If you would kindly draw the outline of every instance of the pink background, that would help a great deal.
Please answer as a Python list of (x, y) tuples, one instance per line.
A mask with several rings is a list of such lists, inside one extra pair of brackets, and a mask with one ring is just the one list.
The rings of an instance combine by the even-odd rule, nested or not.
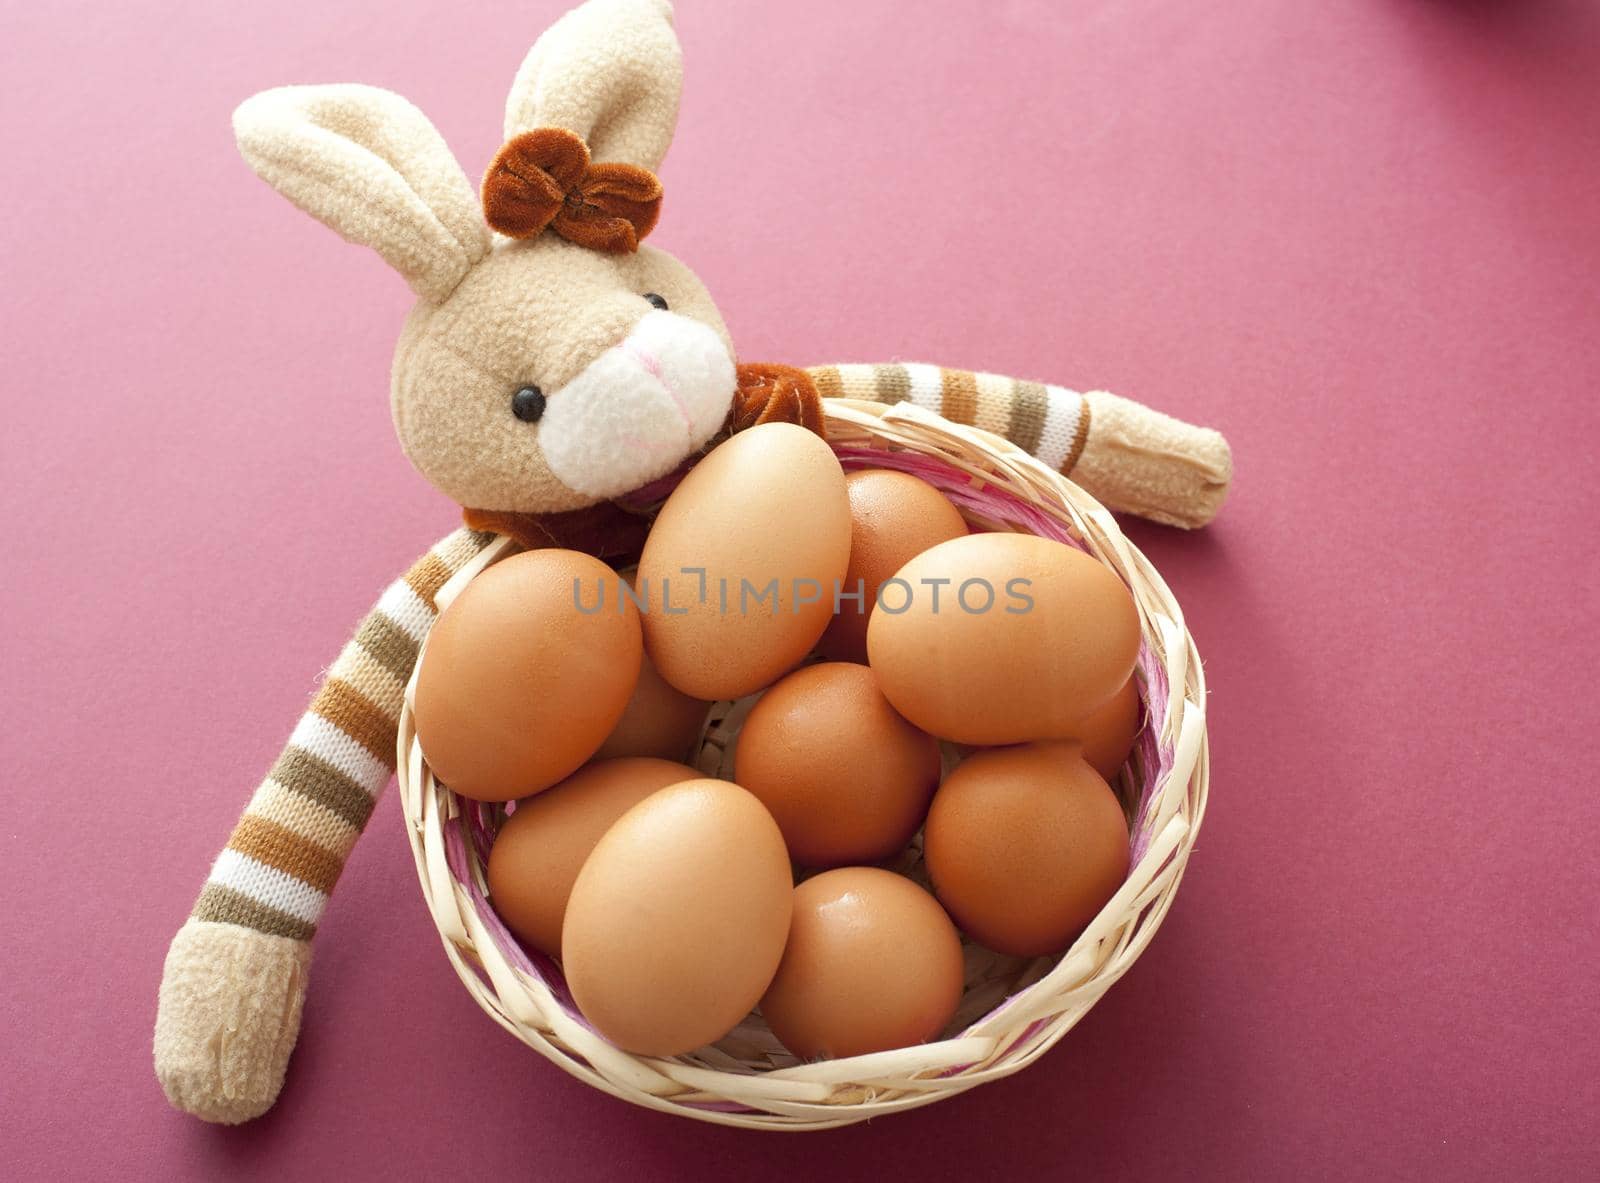
[(167, 1109), (149, 1068), (149, 1040), (161, 957), (225, 834), (349, 629), (380, 587), (455, 519), (394, 446), (385, 396), (389, 351), (408, 295), (375, 257), (339, 243), (255, 180), (234, 153), (227, 116), (238, 100), (273, 83), (355, 79), (398, 88), (429, 112), (474, 175), (494, 152), (508, 79), (559, 0), (218, 5), (3, 4), (3, 279), (4, 753), (3, 1175), (166, 1177), (702, 1171), (768, 1179), (828, 1162), (841, 1178), (1217, 1175), (1558, 1177), (1596, 1169), (1597, 889), (1594, 705), (1600, 274), (1600, 12), (1586, 0), (1161, 3), (681, 3), (688, 82), (659, 241), (698, 267), (749, 359), (943, 361), (1126, 393), (1229, 434), (1238, 486), (1217, 527), (1198, 536), (1131, 526), (1186, 605), (1212, 684), (1213, 803), (1178, 904), (1146, 957), (1061, 1046), (1028, 1072), (920, 1112), (799, 1142), (722, 1130), (628, 1108), (566, 1078), (480, 1015), (447, 966), (422, 906), (390, 793), (353, 860), (321, 934), (301, 1045), (277, 1110), (246, 1129), (211, 1129)]

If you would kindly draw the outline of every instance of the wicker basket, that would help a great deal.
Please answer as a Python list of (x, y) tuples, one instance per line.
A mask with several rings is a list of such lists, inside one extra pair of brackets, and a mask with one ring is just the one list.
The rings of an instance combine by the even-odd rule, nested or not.
[[(827, 400), (828, 435), (846, 469), (881, 467), (907, 470), (941, 487), (974, 526), (1048, 535), (1085, 548), (1120, 573), (1138, 602), (1144, 636), (1137, 671), (1148, 722), (1118, 786), (1132, 834), (1131, 870), (1124, 885), (1062, 956), (1029, 960), (1002, 957), (967, 943), (965, 995), (956, 1018), (939, 1040), (924, 1045), (832, 1061), (800, 1064), (782, 1048), (756, 1013), (715, 1045), (672, 1059), (632, 1056), (607, 1043), (578, 1014), (555, 962), (522, 949), (492, 911), (484, 887), (485, 857), (504, 808), (460, 799), (433, 780), (416, 739), (410, 685), (400, 721), (398, 784), (423, 892), (451, 963), (479, 1005), (507, 1030), (573, 1075), (615, 1096), (651, 1108), (721, 1124), (770, 1129), (824, 1129), (926, 1104), (1016, 1072), (1054, 1045), (1131, 965), (1156, 932), (1177, 890), (1204, 811), (1208, 779), (1203, 670), (1179, 608), (1160, 576), (1123, 535), (1109, 512), (1078, 487), (997, 435), (956, 425), (913, 406)], [(697, 762), (710, 776), (730, 774), (732, 738), (751, 700), (714, 707)], [(441, 608), (480, 570), (517, 549), (499, 538), (439, 594)], [(914, 843), (899, 869), (920, 877), (920, 848)]]

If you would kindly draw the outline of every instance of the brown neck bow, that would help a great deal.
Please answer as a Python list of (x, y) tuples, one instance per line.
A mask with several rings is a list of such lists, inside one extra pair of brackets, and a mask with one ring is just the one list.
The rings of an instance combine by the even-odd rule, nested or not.
[(573, 132), (559, 128), (541, 128), (515, 136), (500, 149), (486, 173), (481, 192), (486, 220), (493, 229), (517, 239), (533, 237), (548, 227), (579, 246), (611, 253), (633, 252), (656, 225), (663, 192), (658, 178), (647, 169), (624, 163), (592, 163), (586, 143)]

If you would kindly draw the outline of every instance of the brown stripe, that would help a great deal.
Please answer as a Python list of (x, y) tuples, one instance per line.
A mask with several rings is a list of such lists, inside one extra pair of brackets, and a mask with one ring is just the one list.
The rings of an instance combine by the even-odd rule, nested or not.
[(403, 683), (408, 680), (415, 664), (419, 649), (417, 643), (380, 611), (374, 610), (366, 618), (356, 636), (356, 642)]
[(975, 376), (969, 371), (942, 369), (941, 374), (941, 413), (946, 420), (965, 425), (972, 425), (976, 419), (977, 392)]
[(894, 404), (908, 400), (911, 395), (911, 386), (909, 373), (903, 365), (873, 365), (873, 394), (875, 401), (885, 404)]
[(405, 573), (404, 581), (426, 605), (431, 605), (437, 592), (451, 576), (452, 572), (441, 558), (429, 551)]
[(441, 560), (452, 574), (458, 571), (472, 558), (493, 541), (496, 536), (491, 532), (480, 532), (462, 528), (445, 537), (435, 544), (431, 552)]
[(359, 829), (364, 826), (374, 806), (373, 799), (348, 775), (298, 746), (290, 745), (283, 752), (269, 774), (269, 778), (324, 806)]
[(238, 823), (228, 841), (228, 847), (304, 882), (326, 894), (330, 893), (342, 869), (342, 860), (316, 845), (303, 835), (267, 819), (247, 812)]
[(266, 779), (259, 787), (247, 806), (247, 813), (266, 819), (302, 835), (313, 843), (342, 860), (347, 857), (360, 835), (360, 829), (321, 804), (271, 779)]
[(259, 902), (236, 890), (220, 884), (206, 884), (190, 916), (196, 920), (235, 924), (268, 934), (303, 941), (311, 940), (316, 931), (316, 926)]
[(309, 709), (355, 740), (365, 749), (392, 769), (396, 761), (397, 720), (341, 678), (331, 676), (322, 684)]
[(403, 705), (405, 682), (385, 667), (353, 638), (341, 652), (331, 669), (331, 675), (343, 680), (387, 715), (397, 720)]
[(1079, 416), (1072, 444), (1065, 460), (1059, 470), (1064, 475), (1070, 475), (1081, 455), (1087, 442), (1090, 426), (1091, 413), (1087, 397), (1079, 395)]
[(1010, 423), (1005, 434), (1014, 443), (1030, 454), (1036, 452), (1045, 422), (1048, 402), (1047, 392), (1041, 383), (1017, 380), (1013, 382)]
[(976, 373), (974, 377), (976, 389), (976, 405), (973, 423), (979, 428), (997, 435), (1004, 436), (1009, 428), (1013, 398), (1013, 379), (990, 373)]
[(832, 398), (843, 397), (843, 388), (838, 368), (833, 366), (810, 367), (807, 371), (816, 385), (821, 396), (825, 398)]

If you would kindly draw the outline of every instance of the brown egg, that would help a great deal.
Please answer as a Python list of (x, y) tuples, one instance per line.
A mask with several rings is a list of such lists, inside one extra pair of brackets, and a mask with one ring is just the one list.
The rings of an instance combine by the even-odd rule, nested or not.
[[(665, 682), (646, 653), (642, 659), (639, 681), (620, 721), (595, 754), (595, 760), (629, 756), (647, 756), (676, 761), (688, 759), (701, 731), (711, 704), (684, 694)], [(636, 569), (622, 572), (622, 578), (631, 590), (637, 588)]]
[(1038, 743), (981, 751), (967, 758), (946, 778), (931, 806), (924, 832), (924, 860), (937, 895), (961, 929), (985, 947), (1013, 956), (1038, 956), (1061, 951), (1111, 897), (1127, 876), (1129, 857), (1128, 831), (1119, 803), (1105, 781), (1083, 760), (1077, 744)]
[(976, 745), (996, 745), (1070, 736), (1078, 723), (1115, 694), (1132, 673), (1140, 640), (1139, 618), (1131, 594), (1109, 567), (1063, 543), (1026, 534), (990, 533), (971, 535), (937, 545), (908, 562), (881, 593), (868, 627), (869, 658), (884, 693), (901, 714), (922, 729), (947, 740)]
[(762, 1014), (782, 1044), (801, 1059), (858, 1055), (918, 1044), (936, 1036), (953, 1018), (963, 993), (963, 956), (958, 933), (938, 903), (923, 889), (899, 875), (877, 868), (849, 867), (820, 874), (795, 888), (793, 917), (783, 960), (761, 1004)]
[(767, 988), (781, 958), (789, 926), (793, 898), (790, 863), (777, 826), (761, 803), (737, 785), (701, 778), (662, 789), (628, 811), (605, 833), (580, 871), (568, 903), (562, 934), (563, 967), (574, 999), (587, 1020), (616, 1046), (640, 1055), (679, 1055), (721, 1038), (750, 1012)]
[(616, 727), (595, 753), (596, 760), (629, 756), (648, 756), (666, 760), (682, 760), (688, 757), (705, 721), (710, 704), (681, 693), (664, 680), (645, 655), (635, 689)]
[(1131, 753), (1142, 719), (1142, 705), (1135, 679), (1131, 678), (1110, 700), (1074, 726), (1073, 737), (1083, 744), (1083, 758), (1108, 782), (1113, 781)]
[(846, 485), (851, 517), (851, 551), (843, 585), (847, 593), (863, 592), (861, 602), (842, 599), (818, 646), (824, 655), (842, 660), (863, 663), (867, 660), (866, 640), (867, 624), (881, 584), (917, 555), (935, 545), (967, 534), (966, 523), (954, 506), (937, 488), (911, 475), (886, 469), (868, 469), (847, 474)]
[(736, 698), (763, 688), (800, 661), (815, 644), (832, 615), (834, 591), (844, 576), (850, 548), (849, 506), (841, 467), (830, 448), (817, 435), (791, 423), (768, 423), (742, 431), (717, 447), (693, 468), (663, 506), (645, 544), (639, 567), (640, 589), (648, 604), (642, 621), (648, 653), (662, 677), (681, 692), (705, 700)]
[(886, 701), (870, 668), (848, 663), (824, 663), (806, 667), (783, 678), (761, 697), (741, 727), (735, 753), (735, 780), (764, 803), (777, 821), (793, 859), (804, 866), (830, 866), (884, 860), (905, 846), (920, 826), (941, 774), (938, 741), (909, 724)]
[[(1083, 744), (1083, 757), (1107, 782), (1113, 782), (1130, 755), (1142, 721), (1143, 708), (1135, 678), (1131, 678), (1110, 700), (1073, 726), (1074, 738)], [(958, 743), (955, 748), (963, 758), (984, 748)]]
[(520, 553), (491, 566), (471, 581), (433, 625), (417, 677), (413, 712), (422, 749), (434, 774), (457, 794), (483, 801), (505, 801), (539, 792), (576, 770), (595, 752), (620, 719), (639, 677), (642, 647), (637, 608), (619, 592), (617, 575), (597, 559), (568, 550), (548, 549)]
[(563, 918), (572, 887), (585, 860), (610, 826), (627, 811), (660, 788), (700, 777), (697, 771), (685, 765), (648, 757), (594, 761), (543, 793), (521, 802), (500, 830), (490, 851), (486, 872), (492, 904), (503, 921), (525, 944), (553, 956), (559, 955)]

